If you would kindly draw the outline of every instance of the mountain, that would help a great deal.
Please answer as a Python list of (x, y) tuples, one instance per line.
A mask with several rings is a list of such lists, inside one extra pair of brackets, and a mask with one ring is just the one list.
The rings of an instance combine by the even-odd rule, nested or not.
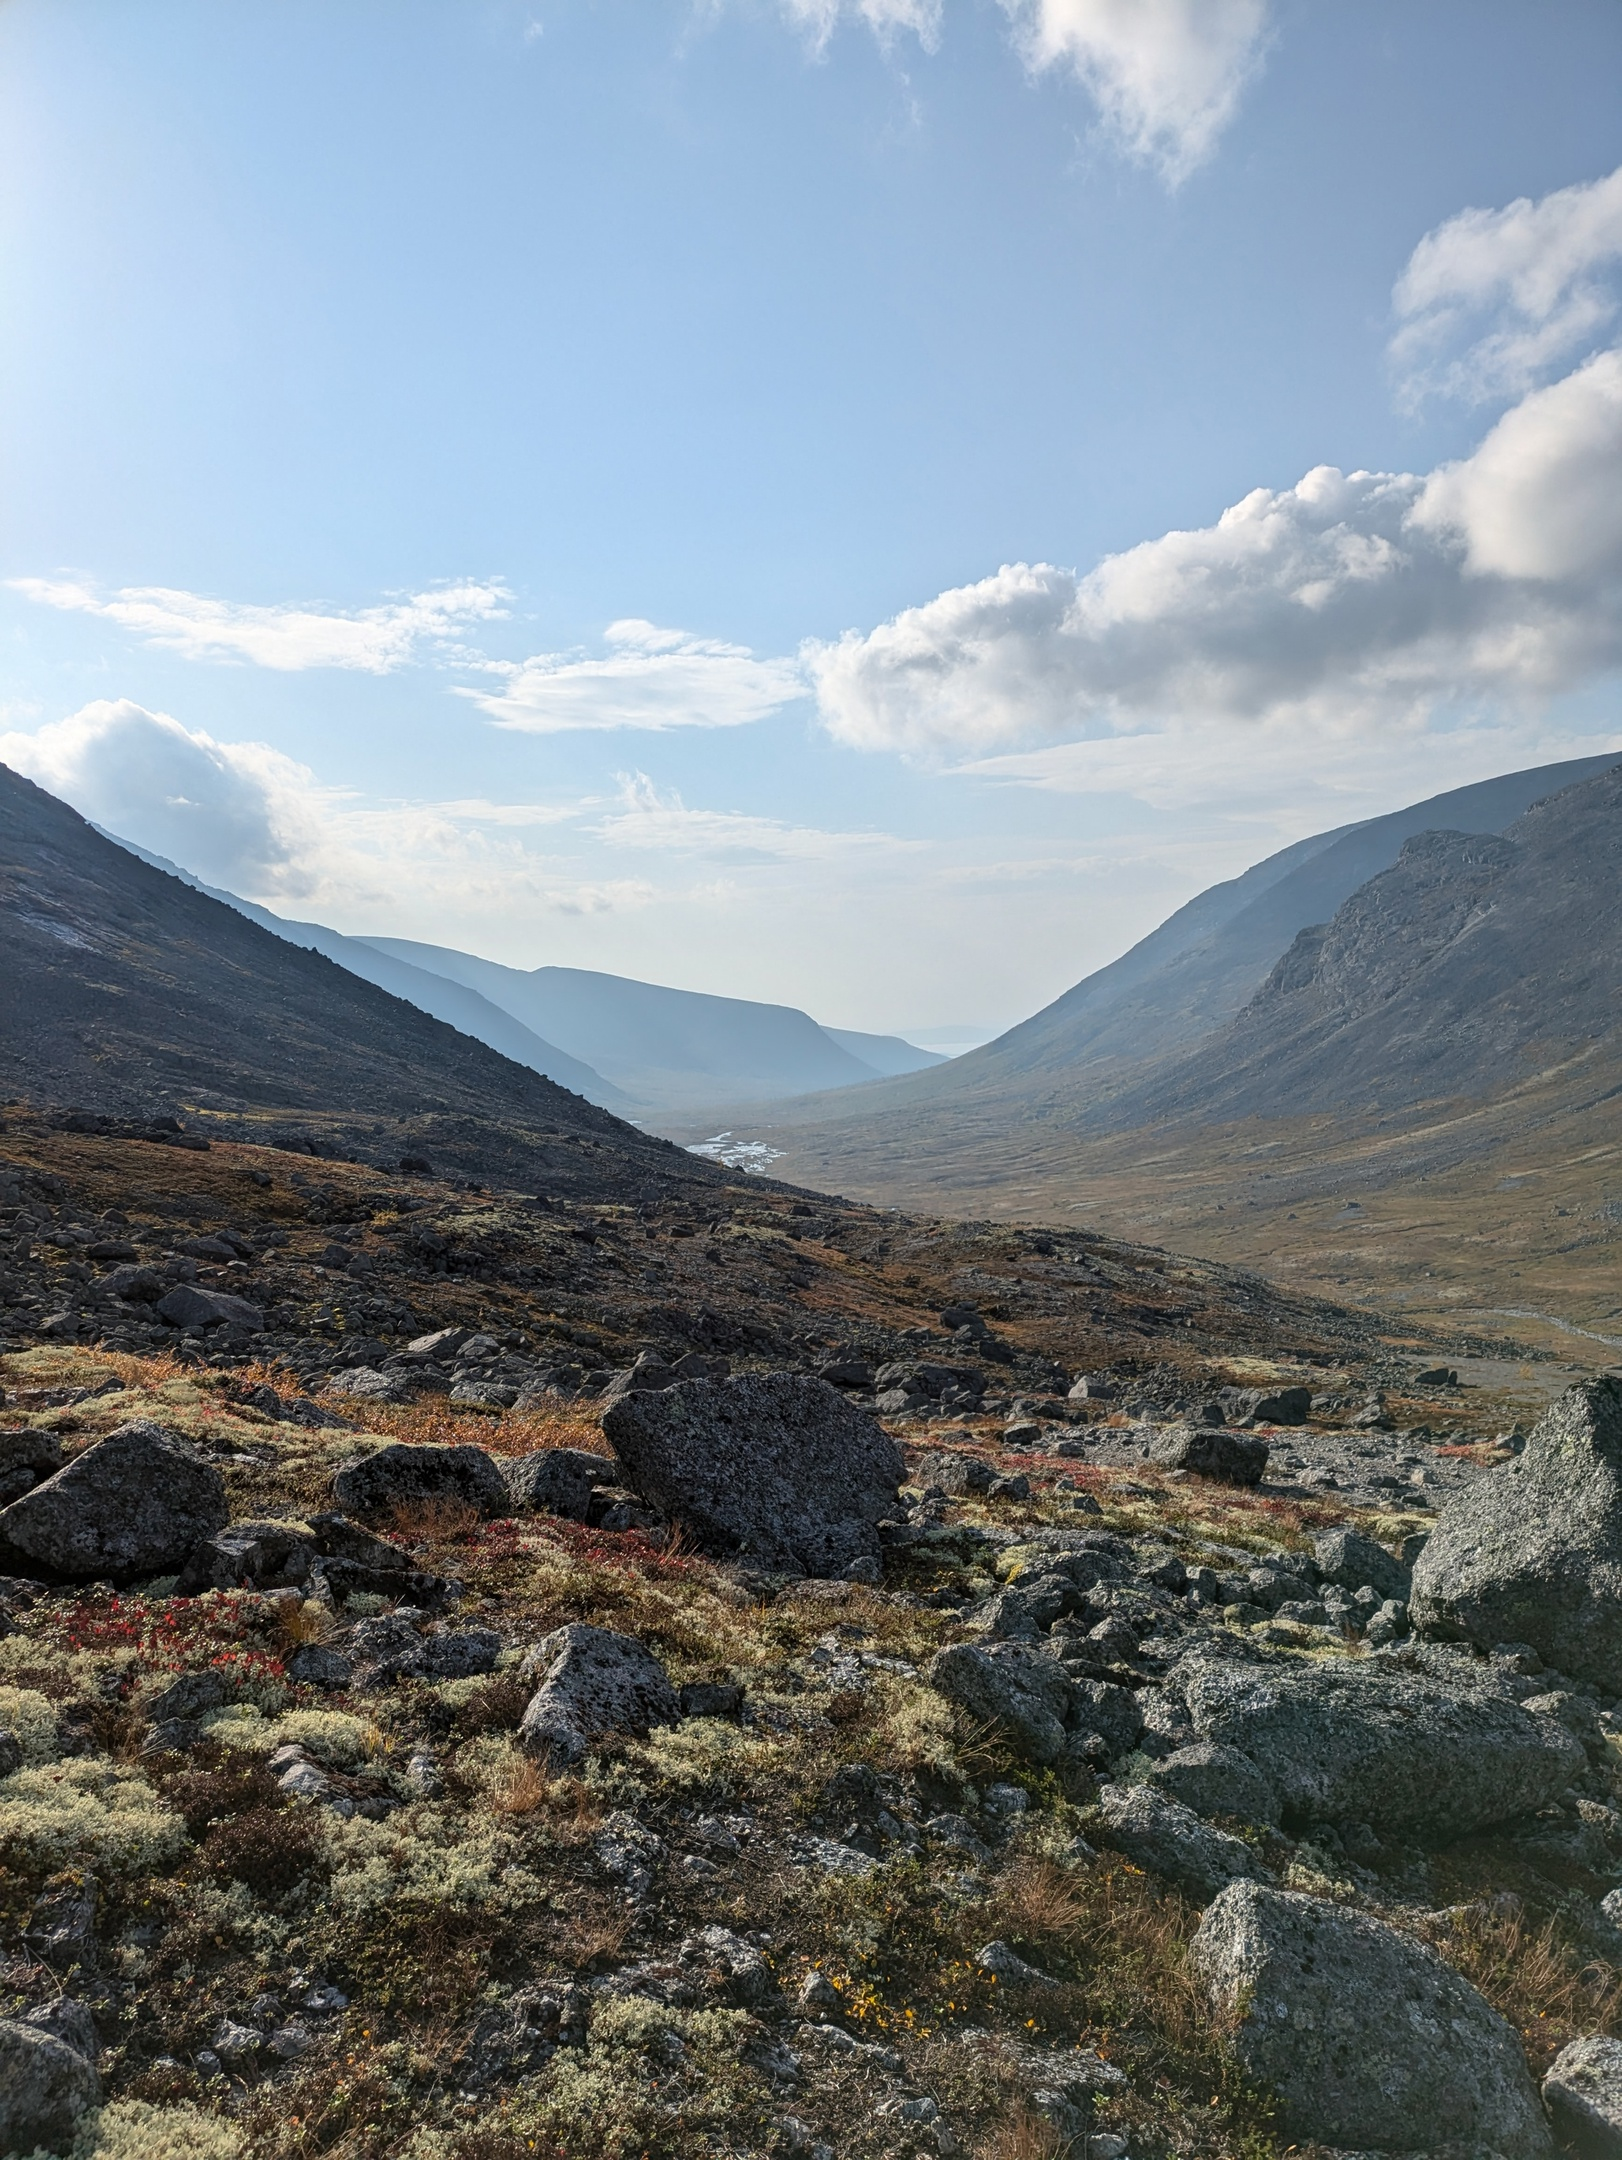
[(394, 938), (366, 939), (377, 951), (475, 990), (550, 1041), (559, 1041), (640, 1104), (672, 1113), (724, 1098), (768, 1099), (871, 1082), (884, 1069), (847, 1047), (848, 1040), (888, 1043), (889, 1038), (837, 1038), (796, 1008), (685, 991), (587, 970), (548, 966), (526, 972), (435, 945)]
[(0, 913), (7, 945), (7, 996), (0, 1004), (0, 1072), (13, 1099), (138, 1119), (179, 1111), (228, 1136), (308, 1141), (377, 1160), (420, 1151), (444, 1167), (561, 1192), (620, 1194), (724, 1183), (723, 1175), (318, 954), (293, 944), (103, 837), (62, 802), (0, 765)]
[(503, 1008), (464, 985), (392, 957), (363, 940), (342, 935), (321, 924), (285, 918), (225, 890), (209, 886), (182, 867), (98, 826), (96, 830), (145, 862), (240, 913), (275, 936), (324, 955), (329, 960), (549, 1078), (590, 1101), (622, 1113), (632, 1108), (629, 1098), (588, 1065), (540, 1038)]
[(879, 1077), (891, 1077), (926, 1069), (949, 1061), (942, 1053), (923, 1048), (902, 1038), (834, 1028), (824, 1025), (822, 1031), (837, 1044), (862, 1062)]

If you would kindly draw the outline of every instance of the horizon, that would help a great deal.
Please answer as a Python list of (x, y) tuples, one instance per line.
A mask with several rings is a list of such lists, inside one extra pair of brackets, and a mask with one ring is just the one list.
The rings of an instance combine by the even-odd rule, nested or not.
[(1622, 20), (1601, 6), (1471, 8), (1329, 12), (1252, 0), (1119, 12), (1087, 0), (674, 5), (610, 23), (585, 6), (209, 10), (168, 0), (133, 15), (20, 0), (0, 18), (9, 322), (0, 339), (9, 519), (0, 578), (9, 675), (0, 758), (140, 846), (294, 920), (799, 1007), (829, 1026), (924, 1038), (1003, 1032), (1121, 953), (1192, 896), (1299, 839), (1504, 771), (1622, 748), (1615, 680), (1622, 661), (1622, 118), (1614, 103)]

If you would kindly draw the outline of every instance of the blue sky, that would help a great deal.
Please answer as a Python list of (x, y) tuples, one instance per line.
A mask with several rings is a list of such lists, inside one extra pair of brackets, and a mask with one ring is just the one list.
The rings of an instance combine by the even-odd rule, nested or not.
[(1301, 834), (1535, 759), (1621, 744), (1622, 380), (1616, 300), (1622, 247), (1622, 13), (1608, 0), (1360, 0), (685, 0), (233, 5), (14, 0), (0, 13), (0, 651), (0, 754), (106, 823), (287, 914), (803, 1005), (834, 1024), (919, 1030), (1011, 1023), (1111, 956), (1201, 886)]

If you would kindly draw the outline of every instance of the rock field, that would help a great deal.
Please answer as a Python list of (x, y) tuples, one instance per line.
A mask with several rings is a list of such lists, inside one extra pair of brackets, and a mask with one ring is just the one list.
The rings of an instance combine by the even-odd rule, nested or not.
[(1622, 2150), (1622, 1382), (1594, 1377), (1537, 1414), (1535, 1360), (1521, 1392), (1459, 1387), (1455, 1366), (1515, 1345), (1440, 1341), (1276, 1294), (1257, 1279), (1067, 1232), (920, 1223), (759, 1183), (600, 1207), (229, 1146), (57, 1132), (12, 1116), (0, 1169), (0, 2152), (75, 2160), (697, 2160), (1378, 2160), (1535, 2160)]

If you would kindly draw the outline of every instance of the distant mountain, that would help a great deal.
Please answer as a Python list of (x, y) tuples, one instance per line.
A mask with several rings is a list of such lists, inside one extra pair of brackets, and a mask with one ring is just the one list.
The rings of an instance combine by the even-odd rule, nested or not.
[(926, 1069), (949, 1061), (942, 1053), (920, 1047), (900, 1037), (879, 1035), (824, 1026), (823, 1032), (880, 1076), (889, 1077)]
[[(641, 1104), (671, 1113), (724, 1098), (770, 1099), (869, 1082), (885, 1070), (898, 1070), (903, 1053), (922, 1066), (930, 1055), (889, 1038), (833, 1033), (796, 1008), (679, 990), (594, 971), (555, 967), (523, 971), (446, 948), (392, 937), (364, 940), (378, 951), (476, 990), (549, 1041), (558, 1041)], [(854, 1044), (866, 1044), (874, 1055), (857, 1053)]]
[(1622, 1053), (1622, 764), (1541, 801), (1499, 834), (1432, 829), (1407, 839), (1397, 862), (1359, 887), (1326, 923), (1303, 929), (1240, 1014), (1189, 1057), (1138, 1084), (1114, 1103), (1114, 1122), (1402, 1110), (1422, 1102), (1492, 1098), (1562, 1066), (1602, 1069), (1609, 1086)]
[(634, 1107), (627, 1096), (588, 1065), (540, 1038), (503, 1008), (458, 982), (392, 957), (363, 940), (347, 937), (320, 924), (285, 918), (226, 890), (210, 887), (182, 867), (98, 826), (105, 836), (144, 861), (240, 913), (274, 935), (303, 948), (315, 950), (342, 967), (593, 1102), (622, 1114)]
[(0, 934), (5, 938), (5, 996), (0, 1001), (0, 1076), (7, 1094), (38, 1104), (139, 1118), (174, 1111), (229, 1136), (270, 1140), (305, 1136), (379, 1160), (420, 1151), (444, 1167), (546, 1190), (604, 1197), (724, 1183), (724, 1175), (317, 954), (290, 943), (100, 835), (69, 807), (0, 765)]

